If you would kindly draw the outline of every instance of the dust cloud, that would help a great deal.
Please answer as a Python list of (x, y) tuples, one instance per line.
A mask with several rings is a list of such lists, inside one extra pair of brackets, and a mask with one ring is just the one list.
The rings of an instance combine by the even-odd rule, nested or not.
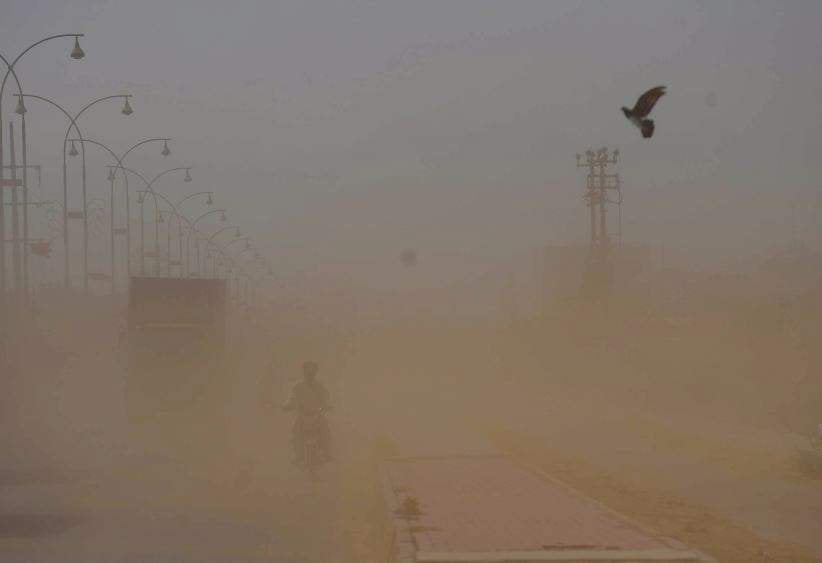
[[(469, 0), (396, 5), (366, 1), (253, 3), (124, 1), (59, 3), (20, 1), (0, 7), (0, 50), (24, 48), (53, 28), (76, 30), (55, 53), (39, 47), (24, 57), (0, 100), (2, 244), (0, 303), (0, 556), (1, 562), (193, 561), (376, 563), (385, 561), (394, 541), (382, 480), (386, 460), (500, 454), (549, 475), (616, 512), (724, 562), (822, 561), (822, 237), (818, 175), (821, 7), (816, 2), (492, 2)], [(67, 126), (40, 93), (78, 110), (90, 100), (117, 98), (116, 119), (97, 106), (80, 120), (84, 136), (59, 151)], [(305, 417), (284, 408), (305, 389), (306, 362), (315, 362), (330, 403)], [(657, 85), (652, 125), (642, 123), (640, 95)], [(25, 149), (28, 186), (8, 179), (23, 163)], [(137, 142), (127, 170), (120, 159)], [(26, 111), (15, 109), (24, 83)]]
[[(619, 510), (725, 560), (815, 560), (818, 478), (799, 454), (809, 446), (820, 407), (818, 343), (822, 297), (813, 283), (802, 287), (803, 274), (767, 267), (745, 274), (696, 273), (652, 264), (621, 279), (607, 300), (585, 298), (557, 282), (556, 297), (538, 299), (512, 284), (510, 273), (439, 290), (382, 293), (349, 287), (307, 288), (302, 296), (267, 299), (241, 310), (230, 320), (228, 359), (212, 396), (189, 408), (133, 419), (128, 416), (121, 315), (111, 315), (111, 305), (45, 299), (28, 329), (29, 372), (9, 380), (4, 406), (6, 462), (5, 481), (40, 489), (50, 513), (5, 533), (93, 542), (96, 556), (119, 551), (181, 553), (197, 558), (215, 548), (245, 554), (251, 561), (289, 552), (293, 560), (366, 561), (384, 550), (384, 519), (377, 487), (377, 463), (384, 457), (462, 452), (481, 440), (541, 467)], [(306, 359), (317, 361), (336, 408), (329, 414), (337, 458), (317, 485), (291, 464), (290, 417), (279, 410)], [(574, 269), (562, 273), (566, 281), (581, 277)], [(789, 292), (775, 281), (792, 281)]]

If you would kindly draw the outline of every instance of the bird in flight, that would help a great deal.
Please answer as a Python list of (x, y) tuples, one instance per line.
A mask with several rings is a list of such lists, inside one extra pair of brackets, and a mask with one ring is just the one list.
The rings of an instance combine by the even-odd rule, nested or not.
[(648, 138), (652, 137), (655, 128), (654, 121), (647, 118), (657, 101), (666, 93), (665, 86), (658, 86), (648, 90), (639, 97), (633, 109), (629, 109), (623, 106), (621, 109), (628, 120), (640, 129), (644, 138)]

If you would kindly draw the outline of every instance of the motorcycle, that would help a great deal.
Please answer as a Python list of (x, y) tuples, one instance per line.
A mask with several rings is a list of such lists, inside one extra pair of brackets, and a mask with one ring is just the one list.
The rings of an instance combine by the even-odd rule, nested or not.
[(330, 409), (326, 408), (313, 412), (299, 414), (295, 430), (298, 434), (292, 438), (298, 441), (299, 447), (295, 449), (297, 454), (297, 464), (313, 476), (321, 466), (329, 460), (323, 446), (323, 433), (327, 432), (325, 413)]
[(312, 474), (325, 462), (324, 455), (322, 451), (321, 439), (322, 426), (325, 422), (322, 411), (309, 415), (303, 415), (301, 422), (302, 457), (301, 464), (304, 469)]

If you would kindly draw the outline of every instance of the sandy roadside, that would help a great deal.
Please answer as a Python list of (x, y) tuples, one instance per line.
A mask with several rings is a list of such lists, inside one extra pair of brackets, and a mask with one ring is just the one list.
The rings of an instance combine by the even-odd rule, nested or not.
[[(621, 388), (623, 379), (635, 385), (626, 366), (607, 373), (612, 382), (589, 376), (608, 354), (566, 349), (554, 363), (512, 331), (472, 329), (461, 331), (439, 329), (370, 335), (354, 362), (359, 383), (350, 387), (349, 400), (358, 401), (362, 424), (383, 423), (381, 430), (398, 432), (416, 424), (421, 438), (433, 441), (470, 418), (477, 433), (490, 431), (497, 447), (541, 468), (586, 494), (640, 522), (725, 561), (822, 561), (822, 545), (818, 540), (822, 487), (796, 469), (795, 451), (799, 439), (768, 429), (766, 424), (745, 424), (754, 417), (740, 407), (735, 418), (699, 407), (700, 403), (667, 388), (658, 403)], [(555, 363), (579, 370), (556, 374)]]
[(724, 562), (820, 562), (820, 556), (808, 547), (784, 541), (769, 540), (734, 515), (729, 516), (715, 507), (697, 503), (660, 484), (653, 474), (623, 473), (613, 468), (604, 469), (583, 457), (574, 457), (566, 451), (553, 450), (537, 437), (508, 430), (489, 431), (495, 444), (506, 453), (549, 474), (634, 520), (701, 550)]

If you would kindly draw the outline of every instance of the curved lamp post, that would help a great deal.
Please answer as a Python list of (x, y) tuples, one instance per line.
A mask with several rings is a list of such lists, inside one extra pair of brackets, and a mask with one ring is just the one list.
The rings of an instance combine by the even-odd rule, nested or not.
[[(178, 208), (185, 202), (197, 196), (207, 195), (206, 205), (211, 206), (213, 203), (213, 191), (201, 191), (190, 194), (178, 201), (176, 205)], [(180, 275), (182, 278), (183, 272), (183, 239), (182, 230), (180, 230), (178, 239), (180, 260)], [(188, 254), (186, 251), (186, 262), (185, 267), (188, 268)]]
[[(214, 239), (216, 234), (229, 230), (235, 230), (235, 233), (239, 231), (239, 227), (233, 226), (224, 228), (213, 234), (206, 240), (204, 234), (200, 231), (198, 231), (191, 226), (194, 224), (189, 224), (189, 233), (195, 233), (201, 237), (201, 240), (205, 240), (206, 244), (206, 251), (210, 253), (212, 257), (212, 276), (216, 278), (219, 277), (216, 274), (217, 258), (219, 258), (221, 264), (226, 265), (229, 269), (235, 266), (234, 260), (225, 247), (220, 245)], [(204, 269), (198, 264), (200, 276), (205, 273)]]
[(234, 238), (241, 238), (239, 227), (232, 225), (228, 225), (216, 231), (208, 237), (207, 242), (210, 243), (215, 238), (224, 232), (230, 230), (234, 230), (235, 234)]
[[(251, 288), (251, 284), (252, 278), (245, 270), (240, 270), (245, 279), (244, 288), (244, 292), (247, 303), (248, 299)], [(245, 244), (247, 245), (233, 257), (235, 261), (238, 261), (241, 256), (245, 253), (250, 251), (254, 253), (255, 259), (259, 257), (259, 254), (256, 248), (249, 244)]]
[[(55, 101), (42, 96), (20, 93), (18, 97), (18, 108), (14, 111), (23, 116), (27, 111), (23, 102), (23, 98), (37, 99), (51, 104), (61, 110), (70, 122), (65, 134), (63, 144), (63, 166), (62, 170), (63, 180), (63, 210), (64, 218), (63, 231), (65, 260), (64, 269), (64, 285), (69, 288), (69, 247), (68, 224), (69, 215), (68, 206), (68, 193), (66, 148), (72, 128), (76, 131), (80, 141), (82, 158), (82, 189), (83, 249), (84, 291), (88, 291), (88, 241), (87, 200), (85, 142), (76, 121), (91, 107), (101, 102), (113, 99), (121, 99), (125, 101), (120, 113), (126, 115), (132, 115), (133, 111), (129, 103), (130, 94), (122, 94), (106, 96), (91, 101), (73, 116)], [(73, 141), (68, 155), (75, 157), (78, 153)]]
[[(185, 222), (185, 226), (189, 233), (195, 232), (203, 237), (202, 233), (193, 228), (192, 222), (187, 219), (178, 209), (179, 203), (176, 205), (161, 193), (153, 190), (143, 190), (143, 195), (150, 194), (154, 200), (158, 215), (161, 217), (164, 210), (159, 210), (157, 202), (158, 198), (164, 201), (170, 208), (172, 213), (178, 220), (179, 236), (179, 240), (182, 241), (182, 234), (183, 222)], [(198, 192), (185, 197), (180, 201), (184, 201), (196, 195), (209, 194), (212, 192)], [(226, 257), (229, 255), (215, 243), (211, 243)], [(169, 233), (169, 239), (167, 252), (170, 257), (170, 230)], [(182, 246), (180, 246), (179, 256), (182, 261)], [(169, 223), (167, 229), (171, 228)], [(168, 210), (164, 212), (170, 213)]]
[[(172, 172), (185, 170), (187, 181), (191, 181), (190, 172), (191, 167), (176, 167), (165, 170), (154, 176), (151, 180), (147, 180), (142, 174), (130, 168), (118, 166), (124, 171), (135, 175), (142, 180), (146, 187), (145, 192), (156, 193), (153, 186), (160, 178)], [(141, 216), (140, 231), (140, 270), (141, 276), (145, 274), (144, 230), (144, 197), (140, 197), (137, 202), (141, 204), (140, 212)], [(155, 274), (159, 274), (159, 223), (155, 220), (155, 257)], [(156, 210), (159, 208), (155, 205)]]
[(237, 260), (245, 253), (249, 251), (253, 251), (255, 254), (255, 258), (256, 256), (257, 251), (253, 246), (249, 245), (246, 245), (242, 250), (233, 256), (234, 259)]
[[(215, 238), (221, 234), (225, 232), (230, 230), (234, 231), (234, 240), (242, 238), (239, 226), (229, 225), (218, 230), (211, 234), (208, 238), (206, 242), (206, 246), (207, 248), (212, 245)], [(212, 275), (216, 275), (216, 264), (212, 262)], [(219, 250), (222, 252), (222, 249)]]
[[(185, 216), (181, 214), (176, 206), (162, 194), (153, 190), (144, 190), (142, 195), (148, 194), (152, 196), (159, 221), (157, 222), (163, 222), (162, 217), (163, 210), (159, 210), (158, 198), (162, 200), (169, 206), (170, 211), (164, 211), (169, 214), (169, 222), (166, 227), (167, 233), (167, 249), (168, 261), (167, 274), (170, 278), (171, 240), (171, 230), (170, 217), (173, 216), (177, 218), (178, 224), (178, 239), (182, 241), (182, 234), (183, 222), (184, 220), (187, 224), (190, 229), (190, 222)], [(180, 245), (179, 258), (182, 264), (182, 248)]]
[[(204, 213), (195, 219), (191, 224), (191, 230), (188, 235), (186, 241), (186, 272), (189, 277), (191, 272), (190, 265), (190, 245), (191, 235), (195, 232), (197, 223), (204, 218), (214, 214), (220, 213), (221, 221), (224, 222), (226, 210), (224, 209), (216, 209)], [(198, 271), (200, 266), (199, 253), (199, 244), (197, 248), (198, 256)]]
[(182, 228), (182, 223), (174, 210), (160, 210), (158, 214), (161, 223), (166, 220), (163, 216), (167, 216), (166, 232), (167, 236), (166, 245), (166, 253), (167, 257), (166, 262), (167, 266), (166, 271), (166, 277), (171, 277), (172, 256), (171, 251), (171, 220), (176, 217), (178, 221), (178, 231), (181, 232)]
[(225, 245), (226, 247), (227, 248), (234, 244), (238, 242), (245, 241), (246, 243), (246, 248), (250, 248), (251, 246), (250, 245), (251, 237), (247, 236), (240, 236), (242, 237), (237, 237), (229, 242)]
[(225, 246), (222, 246), (212, 239), (207, 246), (213, 249), (212, 254), (213, 258), (212, 267), (212, 275), (218, 279), (222, 279), (217, 273), (216, 269), (217, 263), (217, 257), (219, 257), (220, 263), (227, 268), (227, 271), (231, 271), (236, 265), (235, 261), (228, 252)]
[(209, 195), (206, 203), (209, 206), (213, 204), (213, 193), (215, 192), (209, 191), (201, 191), (190, 194), (177, 202), (176, 206), (180, 207), (179, 206), (186, 201), (196, 196), (205, 195)]
[[(230, 225), (216, 231), (208, 237), (206, 247), (212, 245), (212, 241), (218, 236), (224, 232), (231, 230), (235, 231), (233, 240), (235, 240), (242, 237), (239, 226)], [(216, 275), (216, 264), (212, 263), (212, 275)]]
[[(157, 137), (142, 140), (136, 143), (119, 156), (109, 147), (100, 141), (85, 138), (77, 139), (73, 138), (69, 140), (72, 144), (76, 141), (87, 143), (100, 147), (107, 151), (117, 163), (117, 168), (122, 168), (124, 159), (135, 149), (147, 143), (163, 141), (165, 148), (170, 139)], [(110, 257), (111, 289), (112, 295), (115, 291), (115, 243), (114, 214), (114, 188), (115, 176), (110, 166), (108, 178), (110, 185)], [(131, 271), (130, 254), (131, 250), (130, 221), (130, 203), (128, 177), (124, 170), (120, 170), (125, 184), (126, 220), (125, 226), (126, 244), (126, 272), (128, 277)], [(54, 103), (49, 100), (39, 98), (50, 103)]]
[(242, 236), (232, 240), (225, 244), (225, 249), (227, 250), (236, 243), (241, 242), (245, 243), (243, 248), (240, 252), (235, 254), (233, 258), (237, 260), (244, 252), (252, 250), (255, 248), (251, 245), (251, 237), (247, 236)]
[[(21, 52), (11, 61), (0, 54), (0, 59), (6, 65), (7, 69), (0, 84), (0, 239), (5, 239), (5, 201), (3, 183), (5, 168), (3, 158), (3, 122), (2, 118), (3, 96), (9, 75), (14, 78), (19, 95), (23, 93), (22, 85), (14, 68), (24, 55), (40, 44), (56, 39), (71, 37), (75, 38), (75, 44), (70, 54), (73, 59), (82, 59), (85, 55), (79, 44), (79, 38), (85, 34), (58, 34), (46, 37), (30, 45)], [(27, 170), (28, 168), (27, 155), (26, 122), (23, 110), (21, 114), (22, 167), (23, 175), (22, 181), (23, 191), (23, 237), (24, 243), (22, 277), (16, 265), (15, 279), (23, 278), (22, 285), (25, 292), (25, 302), (28, 301), (28, 198)], [(5, 244), (0, 244), (0, 307), (5, 299)], [(13, 227), (18, 223), (17, 214), (17, 190), (12, 188), (12, 211)], [(19, 234), (14, 230), (14, 242), (13, 251), (19, 257)], [(16, 170), (12, 169), (13, 175)]]
[[(175, 204), (163, 195), (153, 189), (144, 191), (149, 194), (154, 198), (155, 204), (158, 197), (168, 204), (170, 208), (174, 211), (173, 215), (177, 218), (178, 234), (178, 252), (180, 272), (180, 277), (182, 277), (183, 261), (183, 229), (184, 227), (190, 230), (190, 222), (179, 210), (181, 204), (188, 200), (198, 196), (208, 195), (207, 206), (213, 203), (212, 197), (214, 192), (208, 191), (203, 191), (195, 192), (184, 197)], [(171, 236), (170, 232), (171, 226), (170, 222), (166, 225), (167, 235), (167, 254), (171, 257), (170, 246), (170, 240)], [(171, 277), (171, 262), (167, 262), (167, 275)], [(148, 181), (142, 178), (145, 184), (148, 185)], [(190, 180), (190, 176), (187, 172), (186, 178)], [(130, 171), (136, 174), (136, 171)]]
[[(214, 239), (222, 233), (230, 230), (234, 231), (234, 240), (242, 238), (239, 227), (231, 225), (218, 230), (211, 234), (206, 241), (206, 248), (214, 247), (218, 249), (218, 254), (223, 257), (224, 262), (227, 258), (227, 251), (216, 243)], [(212, 266), (212, 276), (216, 277), (216, 268), (217, 266), (216, 261), (213, 257)], [(203, 272), (201, 268), (201, 275)]]
[[(69, 139), (70, 142), (79, 141), (95, 145), (105, 149), (114, 158), (117, 163), (117, 167), (121, 169), (121, 172), (124, 182), (126, 194), (126, 221), (125, 225), (126, 243), (126, 269), (127, 275), (131, 275), (131, 240), (130, 217), (130, 204), (128, 176), (123, 169), (125, 159), (132, 151), (141, 146), (149, 143), (162, 141), (164, 145), (163, 151), (160, 153), (164, 155), (168, 154), (168, 142), (172, 139), (164, 137), (152, 137), (137, 142), (124, 152), (122, 156), (118, 156), (115, 152), (106, 145), (99, 141), (91, 139)], [(113, 184), (114, 178), (110, 171), (108, 178), (112, 183), (111, 187), (112, 193), (112, 226), (113, 224), (113, 192), (114, 188)], [(112, 229), (111, 239), (112, 249), (112, 272), (114, 259), (113, 252), (113, 243), (114, 233)]]

